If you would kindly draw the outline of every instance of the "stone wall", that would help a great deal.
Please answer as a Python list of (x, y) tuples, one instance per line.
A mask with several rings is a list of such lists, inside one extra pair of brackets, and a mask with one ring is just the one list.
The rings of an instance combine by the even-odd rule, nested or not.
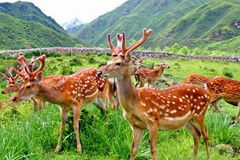
[[(165, 52), (161, 52), (143, 51), (135, 51), (131, 54), (137, 58), (156, 59), (183, 59), (202, 60), (216, 61), (227, 62), (232, 62), (239, 63), (240, 61), (240, 56), (199, 56), (189, 55), (177, 54)], [(32, 51), (40, 51), (54, 52), (60, 54), (68, 53), (77, 54), (82, 54), (91, 52), (96, 53), (103, 53), (110, 52), (110, 50), (109, 49), (99, 48), (75, 48), (57, 47), (53, 47), (51, 48), (37, 48), (31, 49), (15, 50), (0, 52), (0, 55), (9, 56), (15, 56), (19, 54), (20, 53), (24, 53)]]

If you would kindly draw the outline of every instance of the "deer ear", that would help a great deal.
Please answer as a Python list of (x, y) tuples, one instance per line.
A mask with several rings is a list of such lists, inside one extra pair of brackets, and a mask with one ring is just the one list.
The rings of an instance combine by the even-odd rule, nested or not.
[(40, 72), (36, 75), (35, 79), (37, 82), (41, 81), (42, 77), (42, 72)]

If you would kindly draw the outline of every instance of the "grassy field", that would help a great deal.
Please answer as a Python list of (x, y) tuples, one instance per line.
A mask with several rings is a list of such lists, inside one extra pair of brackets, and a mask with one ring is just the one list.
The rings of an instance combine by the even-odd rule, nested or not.
[[(58, 131), (60, 124), (60, 114), (59, 107), (53, 104), (47, 103), (42, 111), (37, 113), (32, 110), (33, 103), (27, 101), (16, 104), (5, 106), (0, 110), (0, 159), (9, 159), (13, 160), (26, 159), (49, 159), (57, 160), (76, 159), (107, 160), (128, 159), (131, 146), (132, 131), (128, 123), (122, 116), (122, 110), (118, 112), (111, 109), (108, 114), (104, 115), (92, 104), (87, 105), (83, 107), (80, 124), (80, 136), (83, 149), (83, 154), (76, 153), (76, 148), (75, 135), (72, 128), (72, 117), (69, 118), (64, 137), (62, 151), (59, 153), (53, 153), (57, 143)], [(240, 124), (232, 125), (232, 122), (237, 113), (237, 108), (227, 104), (221, 100), (220, 104), (222, 112), (221, 114), (215, 112), (210, 108), (206, 120), (207, 128), (209, 132), (211, 152), (211, 158), (214, 160), (226, 160), (231, 159), (236, 160), (240, 159)], [(168, 81), (179, 81), (191, 74), (202, 74), (209, 78), (216, 76), (227, 76), (235, 79), (240, 80), (239, 64), (227, 63), (220, 63), (204, 61), (174, 60), (164, 60), (168, 62), (171, 68), (164, 71), (172, 76), (172, 78), (162, 77)], [(94, 54), (80, 55), (75, 56), (67, 55), (60, 56), (54, 54), (48, 55), (46, 68), (44, 70), (44, 75), (59, 75), (61, 74), (68, 75), (82, 69), (92, 67), (96, 68), (108, 61), (111, 57), (106, 54), (102, 54), (98, 55)], [(176, 131), (160, 131), (158, 138), (158, 155), (159, 159), (173, 160), (171, 159), (182, 160), (193, 159), (192, 152), (193, 142), (192, 135), (184, 128)], [(136, 158), (138, 160), (150, 159), (149, 134), (145, 132), (143, 139)], [(15, 58), (4, 57), (0, 57), (0, 71), (2, 72), (7, 68), (13, 65), (17, 65)], [(199, 153), (195, 159), (200, 160), (207, 159), (203, 140), (201, 140)], [(161, 60), (146, 60), (143, 64), (149, 67), (161, 62)], [(234, 151), (224, 149), (218, 149), (218, 144), (224, 144), (233, 147)], [(4, 95), (0, 94), (0, 101), (6, 100), (12, 95)], [(6, 83), (1, 77), (0, 88), (4, 88)], [(28, 54), (30, 59), (32, 54)]]

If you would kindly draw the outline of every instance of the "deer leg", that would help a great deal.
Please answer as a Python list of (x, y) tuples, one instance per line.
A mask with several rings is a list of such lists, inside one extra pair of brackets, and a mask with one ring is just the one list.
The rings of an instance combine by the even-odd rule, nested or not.
[(120, 101), (118, 97), (118, 93), (116, 91), (116, 99), (117, 103), (116, 106), (118, 112), (120, 109)]
[(39, 107), (37, 102), (35, 98), (32, 98), (32, 100), (34, 104), (33, 108), (35, 112), (38, 111), (39, 111)]
[(200, 115), (202, 116), (196, 118), (195, 121), (198, 125), (198, 129), (199, 129), (201, 134), (203, 137), (206, 148), (207, 155), (208, 159), (210, 157), (209, 150), (209, 142), (208, 133), (204, 123), (204, 115)]
[(150, 133), (150, 145), (151, 149), (152, 159), (155, 160), (157, 159), (157, 142), (158, 130), (157, 126), (151, 125), (148, 127), (148, 129)]
[(66, 119), (67, 121), (68, 115), (68, 111), (64, 109), (62, 109), (61, 114), (61, 119), (60, 134), (58, 140), (57, 146), (56, 147), (55, 152), (59, 152), (61, 148), (61, 142), (63, 137), (63, 133), (65, 129)]
[(220, 109), (217, 104), (218, 100), (214, 101), (211, 103), (211, 105), (215, 110), (217, 112), (221, 113)]
[(188, 126), (186, 126), (191, 133), (193, 137), (194, 141), (194, 145), (193, 154), (196, 155), (198, 151), (199, 144), (199, 140), (201, 136), (201, 134), (199, 130), (190, 122), (190, 123), (186, 125)]
[(143, 132), (144, 131), (136, 127), (132, 127), (133, 129), (133, 137), (132, 148), (130, 158), (130, 160), (134, 160), (136, 154), (140, 143)]
[(240, 102), (238, 102), (238, 114), (236, 118), (237, 121), (240, 121)]
[(79, 131), (79, 121), (81, 110), (80, 111), (80, 106), (75, 106), (73, 109), (73, 122), (74, 120), (73, 127), (75, 132), (77, 144), (77, 151), (81, 153), (82, 151), (82, 147), (80, 142)]
[(107, 98), (111, 105), (113, 109), (116, 109), (116, 106), (113, 98), (114, 94), (113, 90), (110, 90), (107, 95)]

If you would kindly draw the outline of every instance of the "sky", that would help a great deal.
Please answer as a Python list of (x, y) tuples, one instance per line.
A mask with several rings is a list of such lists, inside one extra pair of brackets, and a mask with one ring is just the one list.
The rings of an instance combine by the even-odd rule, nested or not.
[[(89, 23), (90, 22), (99, 16), (110, 11), (114, 9), (123, 3), (128, 0), (23, 0), (26, 1), (31, 2), (35, 4), (38, 7), (47, 15), (52, 17), (53, 18), (60, 24), (64, 23), (75, 18), (77, 18), (81, 21), (85, 23)], [(0, 3), (5, 2), (15, 2), (18, 0), (0, 0)]]

